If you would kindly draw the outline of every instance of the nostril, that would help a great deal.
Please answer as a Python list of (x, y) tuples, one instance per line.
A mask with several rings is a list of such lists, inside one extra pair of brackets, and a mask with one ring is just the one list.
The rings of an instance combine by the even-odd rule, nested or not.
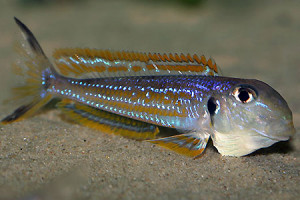
[(215, 99), (216, 98), (210, 97), (207, 103), (207, 107), (210, 114), (212, 116), (216, 113), (217, 107), (218, 106)]

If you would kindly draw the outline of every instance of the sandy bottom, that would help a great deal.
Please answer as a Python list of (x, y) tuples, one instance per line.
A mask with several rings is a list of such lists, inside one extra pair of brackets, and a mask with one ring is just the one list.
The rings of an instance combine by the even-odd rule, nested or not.
[[(172, 52), (197, 53), (213, 57), (227, 76), (261, 79), (271, 85), (284, 96), (293, 112), (297, 133), (291, 141), (279, 143), (271, 147), (241, 158), (222, 157), (210, 143), (202, 159), (195, 160), (190, 159), (148, 143), (135, 141), (111, 135), (107, 135), (97, 131), (61, 120), (58, 110), (52, 110), (24, 121), (1, 127), (0, 133), (0, 199), (181, 199), (300, 199), (300, 186), (299, 172), (300, 168), (300, 84), (299, 80), (300, 70), (300, 11), (300, 3), (295, 1), (282, 4), (278, 1), (228, 1), (224, 3), (216, 1), (204, 1), (198, 5), (189, 6), (179, 1), (138, 1), (134, 0), (106, 1), (64, 1), (64, 3), (36, 4), (25, 6), (16, 1), (0, 1), (0, 82), (1, 100), (7, 98), (16, 78), (9, 70), (15, 55), (12, 48), (18, 30), (12, 18), (17, 16), (32, 29), (49, 57), (55, 48), (68, 47), (85, 47), (109, 49), (160, 52)], [(0, 118), (15, 110), (16, 105), (0, 105)]]

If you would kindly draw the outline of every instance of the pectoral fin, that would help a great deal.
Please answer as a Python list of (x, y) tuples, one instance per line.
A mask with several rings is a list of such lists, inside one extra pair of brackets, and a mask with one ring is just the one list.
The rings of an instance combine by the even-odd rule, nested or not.
[(72, 101), (73, 100), (63, 99), (58, 105), (59, 108), (72, 120), (76, 122), (85, 126), (99, 130), (106, 133), (110, 133), (123, 136), (129, 138), (139, 140), (147, 139), (151, 139), (155, 138), (159, 131), (158, 127), (154, 125), (132, 119), (101, 110), (79, 103)]
[(210, 136), (208, 133), (204, 132), (191, 132), (193, 133), (182, 134), (174, 136), (157, 139), (151, 140), (147, 140), (147, 141), (152, 143), (174, 151), (185, 156), (197, 158), (204, 150), (208, 141)]

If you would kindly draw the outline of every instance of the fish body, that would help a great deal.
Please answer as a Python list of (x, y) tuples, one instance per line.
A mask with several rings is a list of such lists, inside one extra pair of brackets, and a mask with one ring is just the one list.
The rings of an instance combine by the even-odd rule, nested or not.
[[(204, 56), (176, 54), (160, 54), (104, 51), (88, 49), (61, 49), (54, 52), (55, 67), (48, 60), (33, 35), (24, 24), (16, 20), (30, 45), (30, 51), (24, 52), (27, 57), (24, 66), (30, 69), (37, 67), (36, 74), (30, 74), (27, 83), (28, 90), (24, 92), (23, 97), (30, 98), (29, 103), (23, 105), (12, 114), (2, 120), (3, 124), (20, 120), (30, 116), (53, 98), (63, 99), (57, 106), (72, 119), (84, 125), (102, 130), (107, 130), (126, 137), (137, 139), (143, 139), (188, 156), (197, 157), (203, 152), (209, 138), (212, 138), (214, 145), (222, 155), (237, 156), (246, 155), (260, 148), (267, 147), (279, 141), (288, 140), (295, 132), (292, 119), (292, 114), (285, 100), (272, 87), (258, 80), (242, 79), (219, 76), (218, 68), (212, 59), (207, 60)], [(159, 138), (159, 127), (164, 127), (176, 129), (183, 134)]]
[(210, 97), (214, 95), (226, 92), (236, 84), (239, 80), (224, 78), (225, 77), (191, 76), (134, 76), (132, 77), (100, 78), (90, 79), (71, 79), (63, 77), (58, 77), (54, 79), (47, 91), (55, 96), (62, 98), (66, 98), (103, 110), (134, 119), (161, 126), (178, 129), (187, 130), (192, 126), (195, 130), (197, 127), (196, 122), (202, 117), (203, 111), (207, 106), (207, 102)]

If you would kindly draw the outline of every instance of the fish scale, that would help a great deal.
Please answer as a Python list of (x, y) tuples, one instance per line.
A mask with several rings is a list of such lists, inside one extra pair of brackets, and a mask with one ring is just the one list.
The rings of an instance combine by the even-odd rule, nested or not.
[[(57, 76), (51, 80), (51, 85), (47, 91), (62, 98), (69, 98), (87, 105), (117, 114), (150, 123), (162, 126), (166, 126), (174, 128), (184, 128), (183, 125), (176, 127), (171, 118), (185, 118), (187, 119), (199, 117), (199, 111), (206, 104), (205, 99), (215, 93), (225, 92), (238, 82), (231, 79), (230, 82), (224, 77), (213, 77), (201, 76), (168, 76), (136, 77), (128, 77), (93, 79), (70, 79), (63, 76)], [(70, 90), (73, 92), (65, 92)]]

